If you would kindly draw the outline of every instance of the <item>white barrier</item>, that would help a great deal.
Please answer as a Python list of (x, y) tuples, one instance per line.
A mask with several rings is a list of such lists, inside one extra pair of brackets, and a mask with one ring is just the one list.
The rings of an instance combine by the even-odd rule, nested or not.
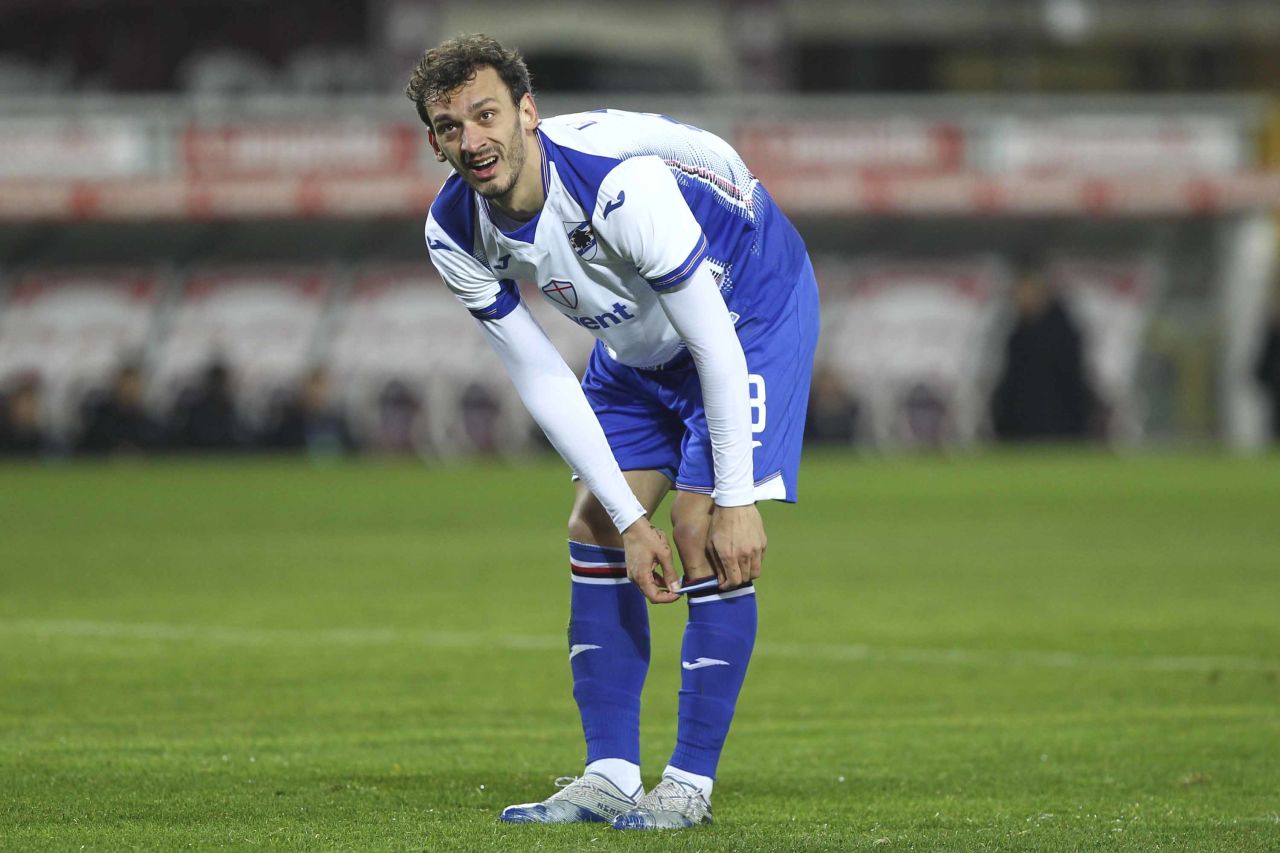
[(944, 262), (883, 261), (858, 264), (820, 263), (818, 275), (824, 286), (823, 327), (818, 359), (842, 375), (848, 391), (861, 401), (869, 415), (869, 435), (878, 445), (972, 443), (984, 422), (992, 367), (993, 333), (1002, 304), (1004, 283), (999, 266), (991, 259), (978, 258)]
[(0, 390), (25, 374), (39, 379), (46, 414), (56, 438), (69, 439), (76, 425), (76, 414), (85, 393), (107, 383), (123, 362), (141, 357), (151, 332), (159, 290), (154, 276), (139, 272), (50, 271), (25, 275), (13, 283), (0, 306)]
[(164, 323), (155, 354), (150, 395), (165, 408), (183, 386), (192, 382), (204, 368), (215, 362), (223, 362), (232, 373), (238, 398), (252, 418), (261, 415), (271, 393), (280, 387), (292, 387), (314, 361), (323, 319), (332, 293), (332, 282), (320, 272), (273, 270), (243, 270), (192, 274), (184, 283), (176, 305)]

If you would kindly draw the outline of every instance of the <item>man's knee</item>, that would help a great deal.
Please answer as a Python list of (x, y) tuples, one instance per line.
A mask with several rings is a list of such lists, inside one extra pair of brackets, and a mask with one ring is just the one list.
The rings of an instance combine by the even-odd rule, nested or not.
[(708, 567), (709, 563), (706, 554), (706, 546), (710, 523), (710, 499), (698, 500), (682, 492), (672, 509), (672, 536), (686, 571)]
[(593, 544), (608, 547), (621, 547), (621, 539), (608, 514), (598, 500), (588, 492), (577, 497), (568, 520), (568, 535), (570, 540), (587, 544)]
[(679, 522), (673, 521), (673, 540), (684, 564), (704, 562), (707, 528), (690, 521)]

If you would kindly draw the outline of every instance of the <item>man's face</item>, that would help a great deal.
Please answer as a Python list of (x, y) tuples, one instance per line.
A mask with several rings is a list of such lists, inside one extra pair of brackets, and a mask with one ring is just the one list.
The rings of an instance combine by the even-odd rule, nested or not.
[(448, 97), (426, 105), (433, 127), (430, 137), (435, 150), (481, 195), (502, 203), (509, 200), (521, 177), (527, 157), (525, 133), (538, 123), (531, 96), (525, 95), (520, 104), (513, 103), (509, 89), (495, 70), (488, 66), (479, 68), (474, 78)]

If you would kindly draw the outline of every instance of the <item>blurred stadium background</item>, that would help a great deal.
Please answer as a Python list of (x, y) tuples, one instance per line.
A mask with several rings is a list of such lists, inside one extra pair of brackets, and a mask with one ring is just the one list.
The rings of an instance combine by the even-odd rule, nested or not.
[[(1277, 224), (1280, 207), (1280, 3), (1270, 0), (747, 0), (736, 2), (491, 0), (0, 0), (0, 457), (0, 498), (0, 849), (578, 849), (1275, 850), (1280, 844), (1280, 622), (1280, 455), (1232, 457), (1266, 448), (1280, 385)], [(731, 139), (806, 236), (817, 266), (825, 312), (799, 509), (764, 507), (770, 538), (758, 646), (717, 787), (717, 826), (690, 839), (613, 839), (585, 826), (530, 837), (493, 820), (501, 806), (539, 796), (583, 758), (564, 659), (566, 471), (535, 432), (473, 323), (436, 278), (422, 243), (423, 216), (444, 176), (401, 88), (424, 47), (465, 31), (486, 31), (525, 51), (545, 114), (606, 106), (663, 112)], [(654, 664), (645, 698), (644, 767), (661, 768), (673, 734), (683, 607), (653, 607)], [(591, 338), (549, 311), (543, 326), (577, 366)], [(1054, 443), (1028, 452), (985, 452), (1001, 441)], [(360, 452), (355, 464), (310, 464)]]
[[(1277, 264), (1275, 211), (1280, 208), (1280, 8), (1271, 0), (919, 0), (571, 3), (381, 0), (335, 3), (239, 0), (2, 0), (0, 15), (0, 436), (10, 452), (50, 454), (137, 448), (305, 448), (320, 454), (359, 448), (436, 457), (524, 453), (542, 446), (490, 353), (433, 274), (421, 241), (423, 215), (444, 175), (400, 89), (423, 46), (460, 31), (486, 31), (523, 49), (547, 114), (606, 105), (666, 113), (729, 138), (803, 231), (818, 265), (826, 315), (809, 430), (814, 441), (887, 449), (984, 444), (1002, 438), (1082, 439), (1119, 446), (1220, 444), (1251, 450), (1267, 443), (1269, 410), (1262, 358)], [(553, 316), (544, 324), (572, 363), (582, 363), (590, 336)], [(1269, 367), (1271, 395), (1280, 394), (1280, 350)]]

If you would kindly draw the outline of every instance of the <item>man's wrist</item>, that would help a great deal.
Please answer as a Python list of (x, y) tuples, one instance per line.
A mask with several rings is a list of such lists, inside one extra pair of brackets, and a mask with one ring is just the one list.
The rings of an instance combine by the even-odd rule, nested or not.
[(629, 535), (634, 535), (642, 531), (650, 523), (647, 515), (642, 514), (624, 528), (620, 530), (621, 535), (625, 537)]
[(714, 505), (725, 508), (747, 506), (756, 504), (754, 486), (743, 489), (728, 491), (717, 490), (714, 499)]
[(633, 527), (637, 521), (643, 520), (647, 520), (647, 516), (642, 507), (637, 500), (635, 504), (630, 512), (621, 513), (611, 516), (616, 528), (620, 534), (625, 534), (627, 530)]

